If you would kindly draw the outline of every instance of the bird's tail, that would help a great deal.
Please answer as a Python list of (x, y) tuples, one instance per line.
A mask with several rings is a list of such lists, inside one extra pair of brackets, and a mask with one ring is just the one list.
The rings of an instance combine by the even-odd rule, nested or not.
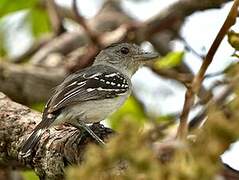
[(55, 115), (51, 115), (50, 117), (45, 116), (48, 114), (43, 113), (43, 117), (41, 122), (36, 126), (32, 133), (24, 143), (19, 153), (20, 157), (24, 158), (29, 156), (34, 148), (37, 144), (41, 138), (42, 134), (49, 128), (54, 121), (55, 119)]
[(44, 128), (45, 129), (40, 128), (36, 128), (32, 133), (30, 136), (24, 143), (19, 154), (22, 157), (28, 157), (31, 153), (32, 150), (36, 145), (41, 138), (42, 134), (44, 133), (46, 129)]

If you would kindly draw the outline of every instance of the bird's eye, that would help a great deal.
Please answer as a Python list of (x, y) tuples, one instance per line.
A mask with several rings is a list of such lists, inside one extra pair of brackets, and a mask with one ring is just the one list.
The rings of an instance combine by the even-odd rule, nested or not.
[(120, 50), (121, 53), (124, 54), (128, 54), (129, 52), (129, 48), (125, 47), (122, 47)]

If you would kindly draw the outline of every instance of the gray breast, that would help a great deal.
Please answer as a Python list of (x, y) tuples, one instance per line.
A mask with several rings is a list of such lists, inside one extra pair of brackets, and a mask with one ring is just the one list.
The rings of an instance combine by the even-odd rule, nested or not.
[(130, 94), (130, 90), (129, 92), (115, 98), (104, 99), (102, 100), (87, 101), (80, 104), (73, 105), (68, 107), (63, 110), (62, 114), (58, 116), (58, 117), (55, 121), (54, 125), (59, 124), (63, 122), (74, 123), (77, 121), (75, 120), (80, 120), (87, 124), (89, 123), (93, 123), (101, 121), (108, 117), (111, 114), (117, 110), (123, 104)]
[(87, 101), (89, 102), (83, 103), (85, 104), (79, 107), (79, 106), (75, 105), (73, 108), (77, 115), (77, 110), (79, 114), (79, 110), (80, 110), (82, 121), (84, 121), (86, 123), (93, 123), (98, 122), (104, 120), (108, 116), (114, 112), (124, 103), (128, 96), (127, 94), (111, 99), (98, 100), (91, 102)]

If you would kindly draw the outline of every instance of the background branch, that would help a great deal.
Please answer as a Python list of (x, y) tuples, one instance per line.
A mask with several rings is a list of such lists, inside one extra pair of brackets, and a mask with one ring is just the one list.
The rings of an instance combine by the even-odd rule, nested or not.
[(0, 62), (0, 87), (1, 91), (6, 93), (13, 99), (19, 102), (26, 104), (33, 104), (37, 102), (45, 102), (50, 96), (53, 89), (62, 81), (66, 74), (65, 70), (61, 68), (51, 68), (49, 69), (27, 65), (24, 66), (19, 64), (17, 65), (10, 63), (4, 62)]
[(55, 2), (55, 0), (45, 0), (50, 20), (53, 31), (55, 36), (57, 36), (66, 31), (65, 30), (65, 29), (63, 25), (63, 19), (58, 11), (57, 6)]

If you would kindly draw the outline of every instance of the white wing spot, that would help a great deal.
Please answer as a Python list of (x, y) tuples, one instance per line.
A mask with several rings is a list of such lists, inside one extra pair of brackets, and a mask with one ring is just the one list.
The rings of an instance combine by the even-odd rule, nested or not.
[(69, 87), (76, 84), (78, 82), (76, 81), (73, 82), (66, 87)]
[[(114, 91), (118, 92), (122, 90), (120, 89), (107, 89), (100, 87), (98, 87), (97, 90), (100, 91), (110, 91), (108, 92)], [(124, 91), (123, 93), (125, 93)], [(122, 94), (122, 93), (121, 92), (121, 94)]]
[(102, 91), (114, 91), (114, 89), (105, 89), (101, 87), (97, 88), (97, 90)]
[(86, 74), (83, 74), (83, 77), (87, 79), (90, 79), (98, 76), (102, 74), (101, 73), (98, 73), (94, 74), (90, 76), (86, 77)]
[(100, 87), (99, 87), (96, 89), (100, 91), (104, 90), (106, 89), (104, 89)]
[(53, 117), (53, 114), (49, 114), (48, 113), (47, 118), (49, 118), (49, 119)]
[(116, 85), (116, 83), (112, 82), (111, 81), (111, 85)]
[(82, 86), (86, 84), (86, 81), (83, 81), (76, 84)]
[(39, 129), (37, 132), (37, 135), (35, 136), (41, 136), (43, 129)]
[(117, 73), (111, 73), (113, 74), (108, 74), (104, 76), (106, 77), (112, 77), (117, 76)]
[(89, 88), (85, 90), (88, 92), (90, 92), (96, 90), (93, 88)]

